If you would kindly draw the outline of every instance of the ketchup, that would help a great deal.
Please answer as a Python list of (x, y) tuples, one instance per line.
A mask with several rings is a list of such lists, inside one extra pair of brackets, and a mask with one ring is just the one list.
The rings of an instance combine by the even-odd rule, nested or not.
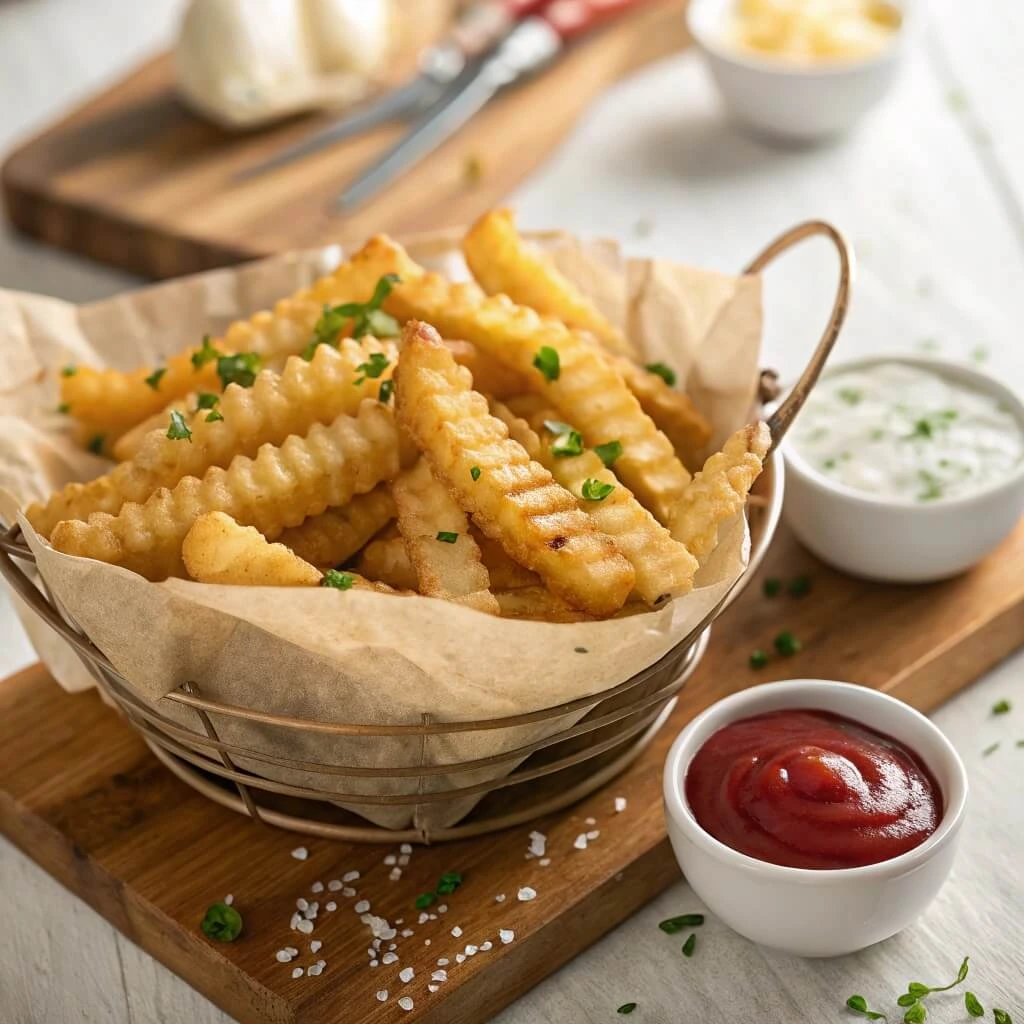
[(762, 861), (797, 868), (824, 869), (849, 868), (889, 860), (919, 846), (935, 831), (942, 817), (942, 798), (937, 782), (918, 756), (898, 741), (841, 716), (823, 711), (801, 709), (770, 712), (728, 724), (710, 737), (693, 758), (685, 778), (686, 798), (702, 829), (732, 849)]

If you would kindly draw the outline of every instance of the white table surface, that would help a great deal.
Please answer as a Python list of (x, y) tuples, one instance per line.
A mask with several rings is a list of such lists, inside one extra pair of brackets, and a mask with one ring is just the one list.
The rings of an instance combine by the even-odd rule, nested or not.
[[(915, 348), (930, 339), (952, 358), (967, 358), (980, 346), (1000, 376), (1024, 388), (1024, 126), (1019, 97), (1024, 81), (1024, 9), (1014, 0), (933, 0), (929, 29), (894, 97), (855, 136), (825, 150), (774, 150), (736, 134), (725, 122), (693, 54), (670, 59), (624, 82), (593, 107), (558, 154), (513, 197), (526, 226), (553, 226), (628, 239), (634, 250), (727, 269), (738, 269), (774, 232), (809, 216), (830, 218), (854, 239), (861, 263), (853, 308), (838, 354)], [(655, 925), (663, 917), (699, 906), (683, 881), (497, 1017), (500, 1024), (611, 1021), (622, 1002), (637, 1000), (636, 1022), (843, 1021), (845, 996), (857, 991), (889, 1009), (907, 981), (951, 979), (962, 956), (972, 955), (971, 987), (988, 1006), (1002, 1006), (1024, 1019), (1022, 839), (1024, 835), (1024, 752), (1013, 744), (1024, 735), (1024, 655), (1018, 654), (934, 714), (968, 763), (973, 788), (971, 813), (955, 875), (923, 919), (901, 935), (859, 955), (831, 961), (806, 961), (759, 949), (709, 919), (692, 962)], [(226, 1024), (228, 1017), (129, 941), (0, 838), (0, 1024), (178, 1024)], [(168, 39), (181, 0), (17, 0), (0, 5), (0, 151), (113, 78)], [(798, 368), (827, 309), (834, 270), (830, 253), (814, 242), (769, 276), (766, 361), (791, 374)], [(0, 285), (82, 300), (104, 296), (138, 283), (125, 276), (13, 237), (0, 226)], [(33, 661), (34, 655), (0, 591), (0, 679)], [(965, 1021), (960, 995), (935, 999), (930, 1021)], [(1003, 696), (1015, 703), (1012, 714), (995, 719), (989, 708)], [(985, 759), (980, 752), (998, 738), (1001, 748)]]

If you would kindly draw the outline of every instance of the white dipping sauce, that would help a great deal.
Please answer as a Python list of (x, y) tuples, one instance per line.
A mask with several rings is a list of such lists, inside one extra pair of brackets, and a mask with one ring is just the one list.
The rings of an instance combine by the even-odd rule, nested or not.
[(894, 362), (877, 364), (826, 376), (813, 389), (793, 427), (792, 446), (815, 470), (849, 487), (883, 497), (913, 503), (947, 500), (982, 490), (1006, 479), (1024, 461), (1024, 428), (1011, 411), (995, 397), (916, 366)]

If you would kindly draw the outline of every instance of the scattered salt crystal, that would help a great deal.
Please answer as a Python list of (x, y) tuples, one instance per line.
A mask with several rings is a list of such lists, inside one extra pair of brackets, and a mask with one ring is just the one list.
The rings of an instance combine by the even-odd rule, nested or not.
[(381, 960), (383, 964), (388, 965), (392, 963), (397, 962), (399, 958), (396, 953), (389, 951), (382, 956)]
[(470, 957), (474, 956), (478, 952), (479, 948), (478, 946), (472, 944), (468, 944), (465, 948), (465, 954)]
[(313, 932), (314, 928), (313, 920), (303, 919), (298, 921), (296, 928), (301, 932), (308, 935)]
[(549, 866), (551, 862), (551, 858), (544, 857), (539, 860), (539, 864), (541, 867), (545, 867)]
[(403, 969), (399, 972), (399, 978), (403, 983), (407, 983), (413, 979), (414, 975), (414, 969), (410, 966)]
[(400, 853), (407, 855), (412, 853), (412, 847), (409, 843), (404, 843), (400, 845)]
[(293, 969), (291, 976), (294, 980), (303, 976), (304, 971), (302, 967), (297, 967)]
[(621, 813), (627, 808), (627, 802), (626, 798), (620, 796), (614, 798), (614, 809), (616, 813)]
[(414, 1006), (414, 1002), (412, 998), (407, 996), (403, 996), (398, 1001), (398, 1005), (405, 1011), (411, 1011)]
[(379, 961), (376, 959), (374, 959), (370, 961), (369, 966), (372, 968), (377, 968), (379, 965)]
[(295, 930), (298, 926), (299, 921), (302, 920), (301, 916), (298, 912), (294, 912), (291, 918), (290, 923), (290, 929)]
[(342, 876), (342, 882), (347, 883), (360, 879), (360, 871), (350, 871)]
[(308, 901), (303, 898), (299, 898), (296, 902), (296, 907), (301, 911), (305, 911), (309, 905)]
[(397, 861), (398, 865), (404, 867), (408, 865), (410, 861), (410, 857), (407, 855), (400, 855)]
[(295, 859), (302, 861), (306, 860), (308, 856), (308, 850), (303, 846), (296, 848), (291, 851), (291, 856)]
[(592, 826), (597, 824), (596, 818), (591, 817), (587, 817), (585, 820), (585, 825)]
[(223, 902), (229, 906), (233, 905), (234, 899), (233, 894), (228, 893), (224, 898)]
[(394, 942), (390, 942), (388, 948), (389, 950), (393, 951), (397, 948), (397, 944)]
[(309, 904), (303, 913), (305, 918), (312, 920), (317, 917), (319, 909), (319, 903), (315, 902)]
[(448, 980), (447, 970), (441, 969), (434, 971), (431, 976), (432, 980), (442, 982)]
[(413, 929), (409, 928), (406, 928), (401, 931), (401, 936), (406, 938), (410, 937), (415, 934)]
[(586, 835), (587, 841), (593, 841), (599, 838), (600, 834), (600, 830), (590, 830)]
[(348, 898), (353, 898), (356, 894), (356, 890), (351, 887), (345, 886), (342, 890), (342, 896)]
[(327, 889), (332, 892), (336, 892), (342, 889), (342, 882), (338, 879), (334, 879), (329, 881), (327, 885)]
[(397, 857), (393, 854), (389, 854), (383, 859), (383, 864), (387, 866), (391, 866), (395, 865), (397, 861)]
[(417, 923), (421, 925), (426, 923), (429, 919), (428, 913), (424, 911), (419, 914)]
[(424, 940), (424, 946), (430, 946), (432, 940), (428, 938)]
[(448, 908), (447, 904), (442, 903), (438, 905), (437, 909), (440, 914), (443, 914), (447, 912)]
[(574, 848), (578, 850), (585, 850), (588, 842), (586, 833), (581, 833), (576, 838), (573, 844)]
[(465, 961), (466, 957), (463, 953), (458, 953), (455, 958), (456, 962), (460, 964)]
[(388, 990), (380, 990), (376, 993), (376, 997), (378, 1001), (383, 1002), (387, 1000), (388, 996)]
[(546, 848), (546, 835), (536, 831), (529, 832), (529, 854), (536, 857), (540, 857), (544, 855)]
[(461, 927), (456, 926), (451, 929), (451, 936), (458, 938), (463, 934)]
[(381, 940), (375, 937), (372, 942), (372, 948), (375, 950), (379, 950), (381, 946)]
[(495, 897), (495, 902), (500, 903), (504, 902), (506, 898), (505, 894), (500, 894)]
[(498, 935), (499, 939), (502, 944), (509, 944), (514, 940), (515, 936), (514, 930), (500, 929)]
[(428, 992), (435, 993), (439, 990), (439, 986), (435, 984), (428, 984)]
[(399, 917), (395, 919), (395, 923), (396, 925), (400, 925), (404, 923), (404, 918)]
[(368, 948), (366, 951), (368, 955), (371, 959), (376, 956), (376, 952), (377, 952), (375, 948)]
[(276, 952), (275, 957), (277, 962), (284, 963), (290, 962), (292, 958), (292, 954), (285, 949), (281, 949)]
[(362, 914), (367, 913), (370, 909), (371, 903), (367, 900), (361, 900), (355, 904), (354, 910), (358, 914)]
[(491, 941), (487, 940), (480, 945), (480, 950), (485, 952), (491, 949), (493, 945)]
[(311, 953), (316, 954), (322, 947), (322, 942), (319, 940), (312, 940), (309, 947)]
[(533, 900), (537, 894), (535, 890), (532, 887), (526, 886), (521, 888), (520, 888), (517, 894), (517, 900), (525, 902)]
[(324, 968), (322, 962), (315, 963), (309, 967), (307, 972), (309, 976), (318, 976), (322, 973)]
[(397, 881), (401, 879), (402, 875), (402, 870), (398, 867), (393, 867), (389, 874), (389, 879), (392, 881)]
[(449, 965), (449, 959), (445, 957), (442, 957), (437, 960), (437, 965), (443, 967)]
[(333, 901), (329, 901), (324, 908), (329, 912), (334, 912), (337, 908), (337, 904)]
[(323, 882), (318, 881), (313, 883), (311, 887), (311, 892), (318, 894), (323, 892), (325, 887)]
[(289, 946), (290, 947), (285, 947), (285, 950), (290, 953), (293, 957), (298, 956), (299, 952), (297, 948)]
[(434, 921), (433, 920), (438, 920), (438, 915), (434, 913), (428, 913), (428, 920)]

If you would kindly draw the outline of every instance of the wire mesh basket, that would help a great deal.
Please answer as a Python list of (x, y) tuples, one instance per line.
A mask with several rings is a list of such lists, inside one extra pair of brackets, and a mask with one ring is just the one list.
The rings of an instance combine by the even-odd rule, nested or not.
[[(423, 713), (421, 722), (387, 725), (317, 720), (271, 714), (258, 708), (209, 700), (195, 681), (187, 681), (155, 702), (142, 698), (60, 606), (33, 568), (34, 558), (16, 523), (0, 535), (0, 571), (29, 608), (70, 644), (105, 696), (139, 732), (158, 759), (185, 782), (215, 802), (272, 825), (312, 835), (361, 842), (429, 842), (460, 839), (516, 825), (565, 807), (600, 787), (631, 763), (643, 751), (671, 713), (678, 693), (706, 651), (712, 621), (740, 593), (767, 551), (780, 517), (783, 494), (783, 470), (776, 449), (817, 378), (846, 318), (852, 274), (852, 255), (840, 232), (822, 221), (802, 223), (779, 237), (752, 261), (743, 273), (759, 273), (783, 252), (808, 237), (823, 236), (835, 244), (840, 264), (838, 290), (824, 334), (792, 392), (767, 418), (773, 451), (750, 497), (748, 516), (752, 545), (748, 567), (731, 591), (690, 633), (654, 663), (618, 685), (580, 699), (517, 715), (473, 721), (445, 722)], [(237, 718), (263, 728), (339, 737), (387, 737), (424, 745), (427, 738), (553, 724), (541, 737), (487, 757), (398, 767), (341, 765), (285, 758), (223, 740), (224, 722)], [(369, 824), (357, 815), (360, 808), (412, 807), (484, 797), (467, 819), (450, 827), (390, 829)], [(337, 780), (360, 778), (419, 779), (415, 792), (372, 794), (339, 790)], [(283, 768), (311, 781), (300, 785), (260, 775), (261, 764), (278, 775)], [(464, 784), (438, 790), (423, 784), (433, 775), (468, 779)], [(761, 402), (773, 400), (771, 373), (762, 376)], [(330, 777), (330, 787), (315, 782)]]

